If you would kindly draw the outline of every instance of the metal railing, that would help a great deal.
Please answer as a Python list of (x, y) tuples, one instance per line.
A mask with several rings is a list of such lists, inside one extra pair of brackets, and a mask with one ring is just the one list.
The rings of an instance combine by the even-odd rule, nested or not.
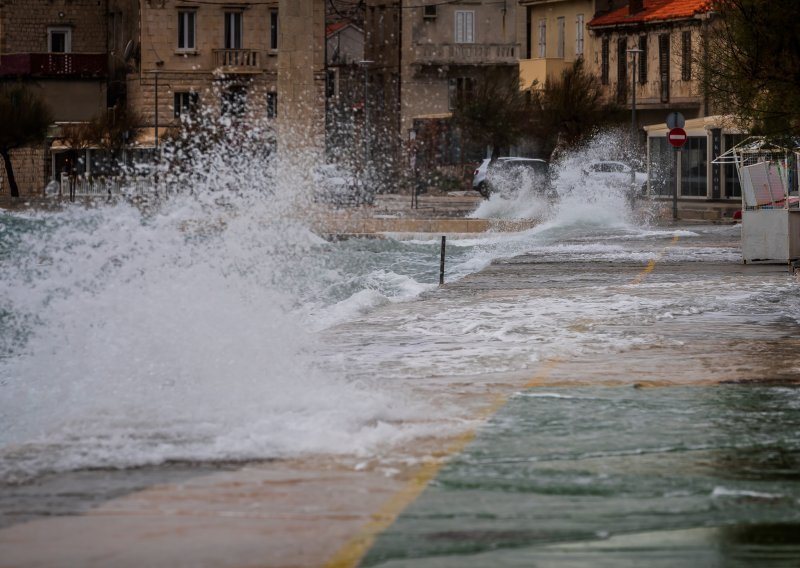
[(48, 186), (46, 192), (48, 196), (75, 197), (123, 197), (153, 195), (166, 192), (166, 186), (157, 186), (152, 177), (88, 177), (78, 176), (72, 179), (66, 174), (62, 174), (60, 180)]
[(28, 75), (41, 76), (101, 76), (106, 76), (108, 72), (108, 56), (103, 53), (18, 53), (0, 55), (0, 76), (24, 76)]
[(414, 44), (413, 49), (413, 63), (420, 64), (469, 64), (473, 65), (488, 64), (516, 64), (518, 60), (519, 46), (515, 44)]

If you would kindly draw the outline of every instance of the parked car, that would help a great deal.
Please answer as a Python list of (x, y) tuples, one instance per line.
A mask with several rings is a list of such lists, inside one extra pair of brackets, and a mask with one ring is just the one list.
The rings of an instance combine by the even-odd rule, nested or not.
[[(632, 169), (628, 164), (619, 161), (602, 160), (598, 161), (593, 161), (586, 165), (583, 169), (584, 174), (590, 178), (602, 181), (609, 185), (628, 188), (631, 184), (631, 175)], [(634, 172), (633, 177), (633, 184), (634, 188), (639, 188), (642, 194), (645, 194), (647, 190), (647, 174), (640, 172)]]
[(325, 164), (316, 167), (312, 173), (312, 178), (315, 184), (314, 201), (337, 207), (357, 206), (372, 203), (374, 199), (373, 193), (367, 190), (362, 181), (355, 175), (334, 164)]
[(472, 187), (488, 200), (491, 194), (499, 190), (515, 191), (523, 181), (523, 176), (528, 176), (540, 179), (541, 192), (546, 194), (549, 190), (549, 165), (545, 160), (519, 157), (500, 157), (495, 160), (485, 159), (474, 172)]

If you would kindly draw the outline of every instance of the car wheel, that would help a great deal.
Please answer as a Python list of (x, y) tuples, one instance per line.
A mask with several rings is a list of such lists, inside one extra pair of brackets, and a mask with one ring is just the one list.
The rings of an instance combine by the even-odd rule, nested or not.
[(487, 183), (485, 182), (480, 182), (476, 189), (480, 194), (480, 195), (486, 199), (489, 199), (490, 197), (491, 192), (489, 187)]

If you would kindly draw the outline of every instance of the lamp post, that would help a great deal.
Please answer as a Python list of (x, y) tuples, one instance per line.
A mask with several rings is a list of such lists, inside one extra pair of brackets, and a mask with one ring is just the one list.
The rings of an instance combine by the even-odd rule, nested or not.
[(158, 131), (159, 127), (158, 104), (158, 82), (160, 70), (153, 70), (152, 72), (154, 75), (154, 137), (156, 152), (158, 151), (159, 145), (159, 140)]
[(631, 92), (632, 98), (631, 140), (632, 149), (631, 166), (631, 185), (635, 185), (635, 171), (634, 156), (636, 156), (637, 145), (638, 138), (637, 134), (636, 111), (636, 82), (637, 60), (637, 55), (642, 54), (644, 50), (637, 48), (632, 48), (625, 51), (632, 56), (632, 88)]

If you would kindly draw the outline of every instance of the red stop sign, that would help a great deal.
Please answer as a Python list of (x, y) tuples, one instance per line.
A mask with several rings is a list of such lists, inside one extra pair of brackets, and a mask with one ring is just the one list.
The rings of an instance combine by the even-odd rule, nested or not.
[(686, 143), (687, 139), (687, 134), (683, 128), (671, 128), (668, 133), (667, 138), (669, 142), (673, 147), (678, 148), (682, 147)]

